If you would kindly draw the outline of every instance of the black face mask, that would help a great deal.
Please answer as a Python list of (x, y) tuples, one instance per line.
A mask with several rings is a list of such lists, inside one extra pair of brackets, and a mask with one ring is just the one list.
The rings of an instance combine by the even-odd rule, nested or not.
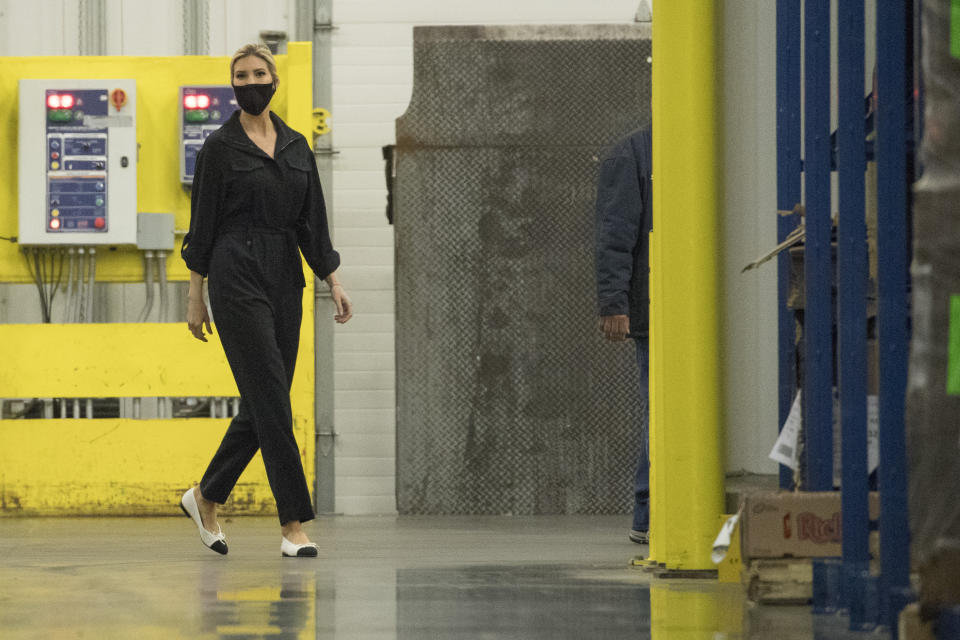
[(276, 90), (272, 82), (268, 84), (250, 84), (238, 86), (233, 84), (234, 94), (241, 109), (246, 112), (252, 115), (260, 115), (268, 105)]

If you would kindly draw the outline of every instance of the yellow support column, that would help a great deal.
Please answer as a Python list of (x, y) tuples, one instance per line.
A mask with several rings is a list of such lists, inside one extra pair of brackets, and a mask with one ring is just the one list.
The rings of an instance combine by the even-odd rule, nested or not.
[(711, 543), (717, 531), (717, 517), (723, 512), (724, 481), (722, 453), (719, 359), (719, 274), (717, 64), (716, 8), (713, 0), (675, 0), (655, 3), (653, 55), (654, 279), (653, 395), (652, 454), (655, 491), (652, 495), (653, 536), (652, 559), (673, 570), (715, 569), (710, 558)]

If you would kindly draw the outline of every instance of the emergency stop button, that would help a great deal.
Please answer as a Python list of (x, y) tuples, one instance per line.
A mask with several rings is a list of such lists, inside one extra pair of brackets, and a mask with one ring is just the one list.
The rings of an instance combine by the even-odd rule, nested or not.
[(105, 219), (102, 217), (98, 217), (94, 220), (94, 224), (95, 228), (100, 229), (104, 228), (105, 224)]

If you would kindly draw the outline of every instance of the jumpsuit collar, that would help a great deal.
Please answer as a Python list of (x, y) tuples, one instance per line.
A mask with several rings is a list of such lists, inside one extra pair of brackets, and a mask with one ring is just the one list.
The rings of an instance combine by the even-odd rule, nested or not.
[[(232, 147), (250, 154), (270, 159), (270, 156), (250, 140), (243, 128), (239, 118), (241, 110), (237, 109), (223, 126), (224, 142)], [(297, 134), (273, 112), (269, 111), (269, 115), (277, 133), (277, 138), (275, 146), (275, 159), (283, 149), (296, 140)]]

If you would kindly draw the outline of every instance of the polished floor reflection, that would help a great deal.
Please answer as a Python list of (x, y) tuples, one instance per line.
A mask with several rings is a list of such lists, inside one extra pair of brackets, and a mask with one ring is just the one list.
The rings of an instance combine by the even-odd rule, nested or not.
[(319, 559), (281, 559), (277, 525), (269, 518), (237, 518), (223, 522), (231, 550), (224, 558), (204, 549), (185, 518), (0, 519), (0, 638), (317, 638), (422, 640), (650, 638), (657, 640), (821, 640), (863, 637), (845, 632), (842, 618), (812, 616), (805, 607), (752, 607), (744, 603), (739, 585), (722, 585), (709, 581), (665, 581), (629, 565), (631, 557), (644, 549), (627, 541), (623, 517), (551, 517), (529, 518), (451, 517), (342, 517), (319, 519), (308, 528), (322, 550)]

